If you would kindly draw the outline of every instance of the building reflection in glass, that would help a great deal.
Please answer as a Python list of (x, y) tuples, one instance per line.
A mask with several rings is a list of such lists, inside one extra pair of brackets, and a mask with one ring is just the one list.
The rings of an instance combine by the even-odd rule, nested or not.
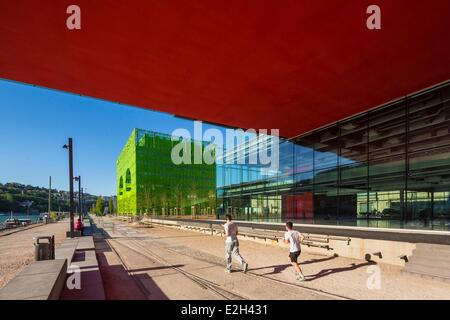
[(406, 227), (450, 230), (450, 83), (411, 96), (290, 140), (280, 140), (280, 164), (278, 172), (270, 172), (257, 165), (217, 165), (217, 200), (220, 214), (230, 213), (241, 219), (267, 221), (295, 220), (302, 223), (331, 224), (359, 226), (397, 228)]

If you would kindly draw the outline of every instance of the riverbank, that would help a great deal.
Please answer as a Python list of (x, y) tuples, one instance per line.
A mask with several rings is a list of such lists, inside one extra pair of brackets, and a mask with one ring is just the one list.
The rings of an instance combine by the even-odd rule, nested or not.
[[(17, 219), (28, 219), (32, 222), (35, 222), (39, 220), (41, 216), (39, 215), (41, 214), (31, 214), (29, 215), (21, 213), (13, 213), (13, 214), (12, 218)], [(7, 213), (0, 213), (0, 224), (11, 218), (11, 214)]]
[[(41, 216), (40, 214), (30, 214), (30, 215), (19, 213), (8, 214), (4, 213), (0, 213), (0, 235), (11, 230), (17, 230), (15, 229), (23, 230), (30, 225), (34, 225), (42, 223)], [(9, 219), (11, 223), (6, 223)], [(16, 221), (12, 223), (11, 221)]]

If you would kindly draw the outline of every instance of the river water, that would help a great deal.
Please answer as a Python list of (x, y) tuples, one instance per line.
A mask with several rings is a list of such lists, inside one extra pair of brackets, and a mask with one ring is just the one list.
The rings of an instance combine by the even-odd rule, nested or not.
[[(28, 215), (23, 213), (14, 213), (13, 216), (13, 218), (18, 219), (29, 219), (33, 222), (39, 220), (40, 216), (39, 214)], [(11, 217), (11, 214), (9, 213), (0, 213), (0, 224), (4, 223), (3, 222)]]

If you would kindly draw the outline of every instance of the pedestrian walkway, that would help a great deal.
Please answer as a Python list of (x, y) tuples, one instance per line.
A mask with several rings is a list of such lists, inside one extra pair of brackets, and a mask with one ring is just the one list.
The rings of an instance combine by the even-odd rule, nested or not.
[[(234, 273), (228, 274), (224, 273), (225, 251), (224, 238), (191, 231), (159, 226), (144, 228), (124, 222), (114, 221), (114, 227), (106, 231), (107, 236), (106, 243), (118, 254), (126, 272), (131, 277), (145, 299), (329, 299), (450, 299), (450, 284), (402, 273), (400, 267), (373, 264), (368, 262), (332, 256), (324, 249), (324, 255), (302, 253), (299, 260), (306, 276), (306, 282), (297, 283), (294, 272), (289, 262), (287, 249), (277, 246), (249, 241), (240, 241), (240, 251), (249, 264), (249, 270), (247, 274), (240, 272), (236, 264)], [(113, 218), (104, 218), (104, 222), (112, 226)]]

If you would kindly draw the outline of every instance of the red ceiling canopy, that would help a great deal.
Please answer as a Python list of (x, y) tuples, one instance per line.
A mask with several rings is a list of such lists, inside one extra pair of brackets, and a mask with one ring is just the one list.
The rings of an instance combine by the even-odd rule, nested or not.
[[(0, 77), (166, 112), (185, 117), (245, 128), (279, 128), (284, 136), (293, 136), (443, 81), (450, 79), (450, 0), (380, 0), (374, 1), (354, 0), (266, 0), (192, 0), (138, 0), (132, 1), (98, 0), (48, 1), (0, 0)], [(70, 30), (66, 27), (67, 7), (76, 3), (81, 9), (81, 30)], [(367, 30), (367, 6), (377, 4), (381, 9), (381, 30)]]

